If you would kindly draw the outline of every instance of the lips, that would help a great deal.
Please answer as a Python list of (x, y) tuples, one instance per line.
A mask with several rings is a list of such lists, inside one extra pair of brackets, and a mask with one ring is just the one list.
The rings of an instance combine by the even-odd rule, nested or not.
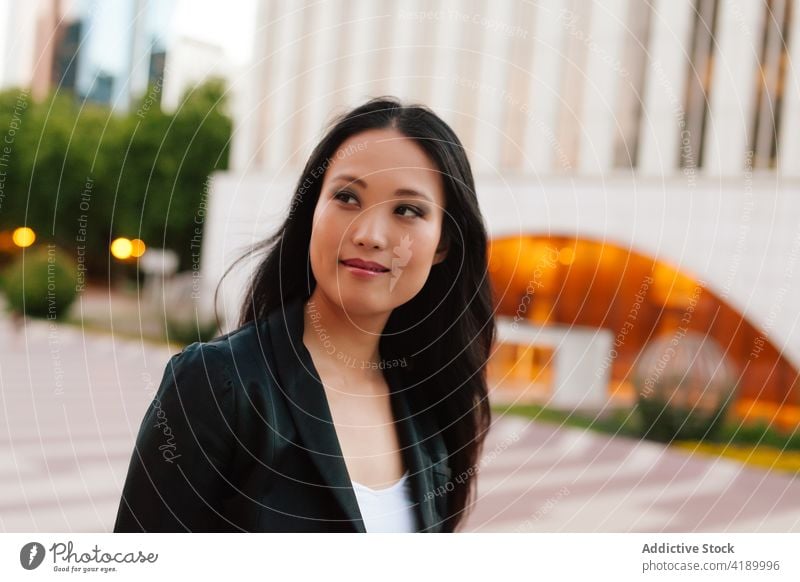
[(353, 258), (340, 261), (343, 264), (354, 267), (376, 272), (385, 272), (389, 271), (389, 269), (378, 263), (370, 261), (366, 261), (356, 258)]

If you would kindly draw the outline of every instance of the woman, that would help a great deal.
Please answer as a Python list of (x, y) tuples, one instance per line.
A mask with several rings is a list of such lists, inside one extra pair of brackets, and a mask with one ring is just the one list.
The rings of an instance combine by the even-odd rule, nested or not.
[(474, 495), (476, 466), (491, 421), (484, 370), (495, 330), (487, 271), (487, 235), (477, 201), (471, 169), (461, 143), (449, 126), (425, 106), (405, 106), (393, 98), (376, 98), (340, 117), (312, 152), (298, 183), (288, 216), (279, 231), (254, 249), (265, 253), (245, 294), (238, 329), (208, 343), (193, 343), (171, 359), (158, 391), (143, 420), (125, 484), (114, 531), (398, 531), (453, 532), (462, 523)]

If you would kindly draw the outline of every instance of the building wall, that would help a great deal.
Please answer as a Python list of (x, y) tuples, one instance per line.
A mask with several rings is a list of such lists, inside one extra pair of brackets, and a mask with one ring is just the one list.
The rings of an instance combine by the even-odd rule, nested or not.
[[(330, 118), (372, 96), (388, 93), (427, 104), (452, 125), (468, 149), (477, 178), (479, 196), (492, 236), (557, 232), (607, 241), (671, 262), (703, 283), (741, 312), (800, 368), (800, 311), (791, 299), (800, 296), (800, 163), (800, 80), (800, 5), (790, 0), (774, 0), (770, 14), (762, 0), (655, 0), (648, 14), (635, 0), (507, 2), (480, 0), (437, 3), (354, 0), (328, 0), (316, 11), (300, 3), (280, 0), (261, 3), (250, 85), (237, 113), (231, 172), (215, 177), (202, 265), (209, 285), (215, 282), (232, 257), (231, 249), (269, 234), (285, 213), (302, 164)], [(756, 122), (778, 134), (777, 152), (769, 155), (769, 132), (756, 140)], [(762, 71), (770, 87), (757, 92)], [(233, 290), (227, 300), (234, 305), (238, 300)]]
[(36, 83), (42, 75), (46, 76), (49, 56), (45, 50), (51, 39), (53, 27), (57, 19), (56, 15), (59, 11), (58, 3), (53, 0), (32, 0), (25, 2), (0, 2), (0, 89), (12, 87), (30, 87)]

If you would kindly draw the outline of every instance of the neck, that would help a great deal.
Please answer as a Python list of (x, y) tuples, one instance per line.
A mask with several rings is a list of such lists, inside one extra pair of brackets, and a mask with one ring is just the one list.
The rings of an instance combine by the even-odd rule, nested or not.
[(317, 286), (304, 306), (304, 322), (303, 343), (319, 364), (344, 376), (372, 379), (381, 374), (379, 344), (382, 333), (390, 313), (367, 314), (354, 314), (346, 311), (326, 298)]

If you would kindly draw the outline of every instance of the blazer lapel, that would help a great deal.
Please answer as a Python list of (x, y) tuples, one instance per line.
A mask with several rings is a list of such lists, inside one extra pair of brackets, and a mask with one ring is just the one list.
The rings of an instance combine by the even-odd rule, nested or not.
[[(304, 447), (317, 468), (324, 482), (319, 485), (331, 491), (357, 532), (364, 533), (366, 530), (336, 432), (323, 386), (310, 354), (303, 343), (303, 300), (297, 298), (274, 311), (268, 318), (269, 331), (275, 354), (280, 386), (287, 396), (291, 413)], [(399, 375), (390, 367), (384, 373), (390, 388), (390, 400), (394, 417), (398, 427), (398, 436), (404, 461), (409, 471), (415, 501), (414, 508), (420, 531), (428, 530), (437, 522), (432, 495), (433, 483), (429, 473), (432, 463), (402, 392)]]
[(422, 441), (423, 437), (411, 412), (403, 392), (403, 387), (400, 376), (395, 368), (386, 368), (385, 375), (390, 387), (390, 397), (395, 421), (398, 427), (398, 436), (404, 461), (409, 470), (415, 504), (415, 511), (418, 522), (418, 531), (426, 531), (433, 528), (438, 520), (435, 512), (433, 496), (435, 488), (431, 475), (432, 462), (426, 446)]
[(303, 301), (296, 299), (273, 312), (269, 317), (269, 326), (281, 387), (285, 392), (293, 418), (304, 448), (316, 466), (324, 482), (318, 485), (330, 490), (357, 531), (362, 533), (366, 531), (336, 433), (324, 388), (309, 353), (302, 342), (303, 330)]

